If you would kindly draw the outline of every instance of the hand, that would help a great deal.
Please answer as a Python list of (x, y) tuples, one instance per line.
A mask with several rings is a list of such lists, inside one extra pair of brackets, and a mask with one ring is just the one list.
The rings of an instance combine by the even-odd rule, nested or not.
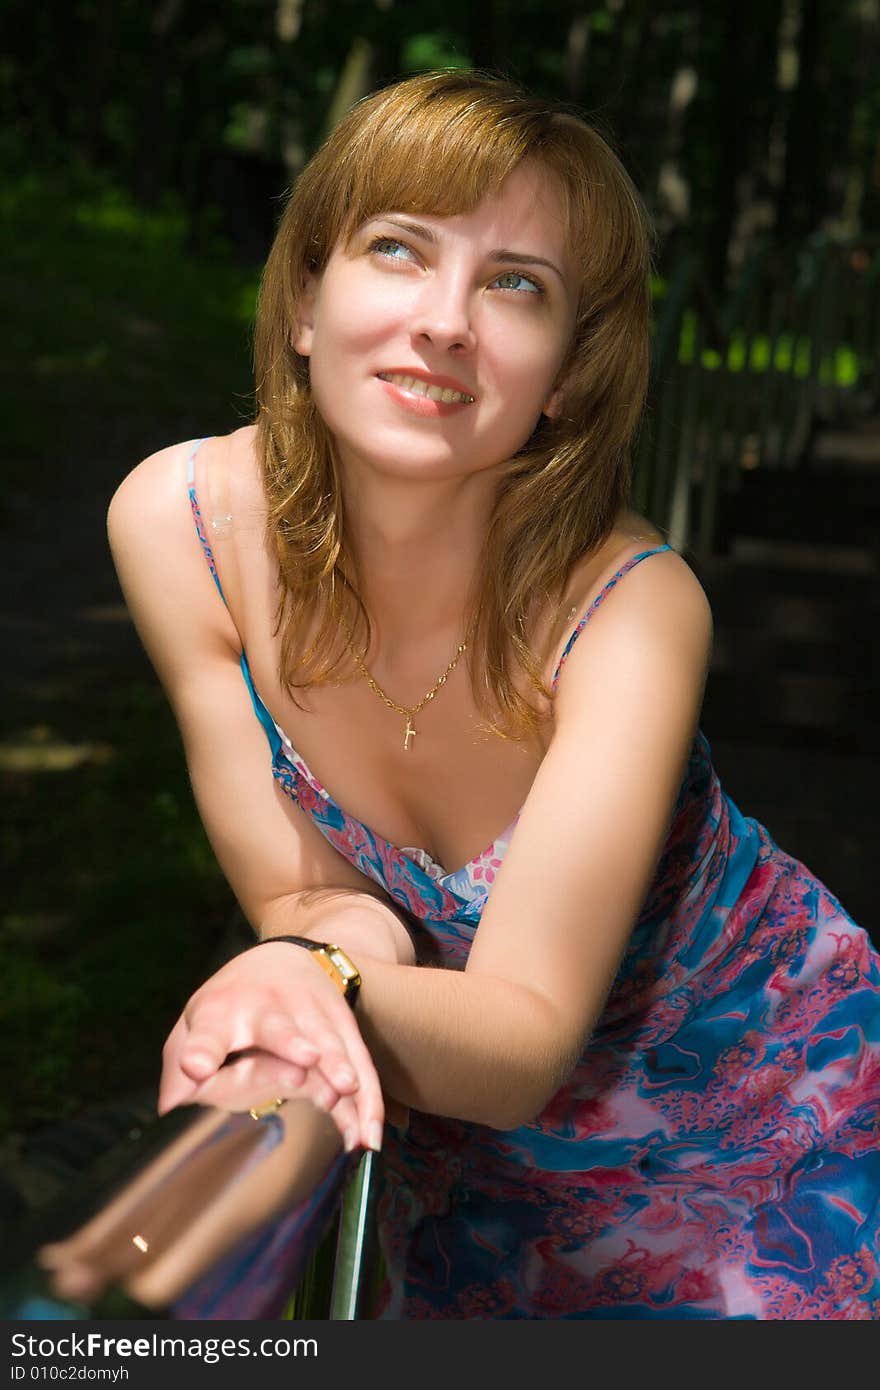
[(273, 1098), (305, 1097), (333, 1118), (349, 1151), (357, 1146), (380, 1149), (385, 1109), (379, 1079), (349, 1004), (306, 950), (288, 943), (267, 943), (236, 956), (194, 993), (165, 1044), (159, 1098), (160, 1115), (180, 1104), (196, 1103), (243, 1111)]

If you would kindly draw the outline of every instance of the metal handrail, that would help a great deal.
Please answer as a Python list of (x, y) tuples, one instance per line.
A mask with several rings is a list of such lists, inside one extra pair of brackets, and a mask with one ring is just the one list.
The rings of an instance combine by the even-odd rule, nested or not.
[(336, 1247), (336, 1253), (329, 1316), (333, 1320), (355, 1320), (366, 1313), (365, 1300), (376, 1271), (375, 1225), (376, 1157), (372, 1151), (366, 1151), (343, 1195)]
[(262, 1118), (191, 1106), (158, 1120), (135, 1147), (120, 1155), (115, 1173), (90, 1174), (50, 1210), (33, 1214), (5, 1243), (0, 1281), (0, 1314), (6, 1318), (142, 1316), (188, 1319), (281, 1317), (310, 1262), (325, 1245), (338, 1215), (332, 1308), (316, 1315), (337, 1318), (357, 1316), (370, 1273), (374, 1167), (371, 1155), (359, 1160), (344, 1154), (326, 1130), (315, 1132), (309, 1101), (294, 1101)]

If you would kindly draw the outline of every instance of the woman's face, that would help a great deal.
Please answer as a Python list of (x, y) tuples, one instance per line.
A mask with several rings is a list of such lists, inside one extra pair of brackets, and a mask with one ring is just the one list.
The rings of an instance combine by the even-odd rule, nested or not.
[(487, 197), (473, 212), (446, 217), (400, 214), (391, 209), (358, 228), (348, 246), (338, 245), (301, 305), (300, 327), (292, 345), (310, 360), (311, 387), (318, 409), (335, 438), (343, 464), (364, 465), (394, 477), (442, 479), (470, 474), (509, 459), (529, 438), (542, 412), (553, 415), (558, 407), (557, 378), (572, 335), (577, 298), (575, 275), (568, 253), (561, 201), (552, 177), (538, 167), (519, 166), (495, 196)]

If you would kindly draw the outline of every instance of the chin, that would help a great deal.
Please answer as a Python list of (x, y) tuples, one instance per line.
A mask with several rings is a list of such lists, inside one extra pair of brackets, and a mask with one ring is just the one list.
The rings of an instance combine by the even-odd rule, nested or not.
[(389, 479), (419, 481), (442, 481), (464, 476), (463, 470), (455, 465), (455, 461), (451, 459), (443, 461), (433, 460), (403, 459), (397, 457), (392, 459), (376, 460), (371, 466), (375, 473)]
[(435, 448), (431, 451), (415, 449), (411, 443), (388, 448), (367, 450), (355, 447), (343, 441), (343, 457), (354, 471), (366, 470), (387, 477), (420, 479), (434, 477), (438, 479), (452, 477), (464, 471), (461, 459), (457, 458), (458, 450), (439, 451)]

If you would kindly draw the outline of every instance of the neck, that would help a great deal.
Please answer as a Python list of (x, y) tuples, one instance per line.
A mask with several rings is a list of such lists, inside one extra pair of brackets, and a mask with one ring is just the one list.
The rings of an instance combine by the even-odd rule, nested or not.
[(374, 630), (374, 645), (393, 657), (394, 650), (448, 640), (453, 646), (464, 639), (467, 620), (494, 499), (496, 480), (483, 476), (443, 483), (422, 483), (407, 479), (388, 479), (358, 478), (356, 486), (344, 488), (347, 537), (357, 564), (363, 598)]

